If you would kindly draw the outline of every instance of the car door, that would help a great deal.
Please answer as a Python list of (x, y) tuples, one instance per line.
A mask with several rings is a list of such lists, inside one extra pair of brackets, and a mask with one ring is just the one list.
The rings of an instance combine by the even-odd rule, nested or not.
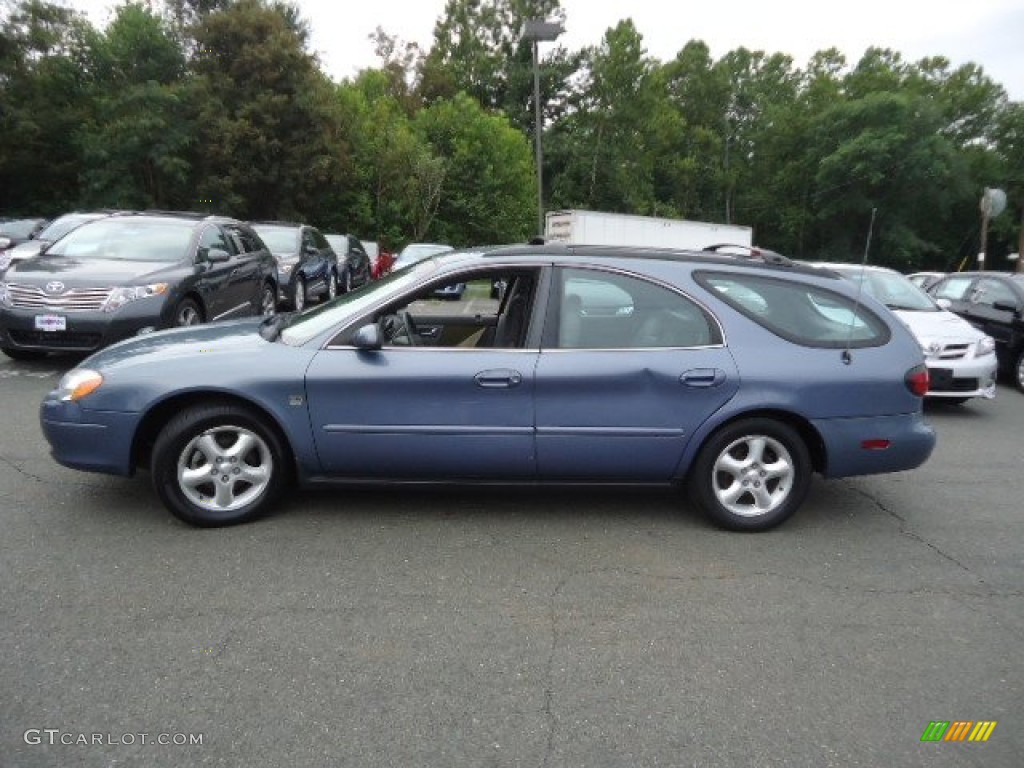
[(716, 319), (694, 301), (671, 289), (634, 276), (598, 269), (565, 268), (557, 270), (536, 375), (536, 415), (538, 472), (541, 479), (558, 481), (663, 482), (672, 479), (687, 441), (696, 428), (733, 396), (738, 387), (738, 374)]
[(1004, 352), (1013, 349), (1017, 346), (1018, 329), (1016, 327), (1022, 303), (1013, 287), (1003, 278), (991, 276), (980, 276), (971, 287), (967, 309), (967, 317), (975, 326), (995, 339), (996, 343)]
[(258, 312), (260, 292), (264, 278), (268, 275), (268, 253), (253, 232), (240, 223), (228, 223), (223, 226), (235, 250), (231, 280), (231, 289), (235, 305), (232, 309), (233, 314), (248, 314), (254, 307)]
[[(379, 350), (357, 350), (341, 336), (316, 355), (307, 372), (306, 383), (309, 413), (323, 470), (332, 476), (418, 480), (533, 480), (536, 470), (534, 444), (534, 376), (539, 349), (524, 345), (525, 333), (505, 347), (492, 346), (494, 323), (484, 321), (482, 306), (468, 308), (465, 319), (479, 322), (479, 334), (455, 333), (451, 322), (445, 335), (440, 316), (432, 318), (423, 306), (433, 303), (438, 311), (451, 312), (451, 304), (432, 299), (433, 286), (403, 298), (357, 323), (389, 322), (403, 312), (416, 315), (416, 329), (408, 334), (399, 331)], [(532, 293), (523, 312), (533, 312)], [(484, 293), (479, 302), (497, 303)]]
[[(249, 298), (240, 299), (241, 293), (235, 280), (237, 273), (236, 248), (229, 237), (218, 225), (210, 223), (205, 226), (200, 235), (195, 258), (199, 291), (206, 306), (206, 321), (212, 321), (222, 319), (233, 314), (232, 308)], [(210, 250), (220, 251), (228, 254), (228, 260), (210, 260)]]

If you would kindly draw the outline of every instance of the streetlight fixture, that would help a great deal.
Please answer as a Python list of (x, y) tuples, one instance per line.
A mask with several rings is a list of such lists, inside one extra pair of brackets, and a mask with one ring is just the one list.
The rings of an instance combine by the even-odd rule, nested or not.
[(538, 43), (542, 41), (549, 42), (555, 41), (565, 30), (561, 23), (539, 19), (531, 19), (525, 21), (521, 39), (532, 41), (533, 80), (535, 113), (535, 155), (537, 178), (538, 221), (538, 236), (543, 237), (544, 233), (544, 218), (542, 160), (543, 160), (541, 135), (542, 127), (539, 76)]

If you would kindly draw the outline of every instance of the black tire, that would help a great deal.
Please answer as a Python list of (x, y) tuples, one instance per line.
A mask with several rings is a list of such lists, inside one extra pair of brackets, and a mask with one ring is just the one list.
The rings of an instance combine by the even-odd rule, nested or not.
[(332, 301), (338, 294), (338, 280), (336, 271), (332, 269), (328, 272), (326, 288), (324, 296), (324, 301)]
[(41, 359), (45, 357), (47, 353), (41, 350), (33, 350), (13, 348), (6, 347), (2, 349), (3, 354), (12, 359), (18, 361), (33, 361)]
[(343, 274), (343, 283), (342, 292), (347, 294), (352, 291), (353, 287), (352, 275), (350, 269), (346, 267)]
[(292, 297), (291, 303), (294, 310), (300, 312), (305, 308), (307, 298), (305, 281), (301, 274), (297, 274), (293, 276)]
[(287, 485), (290, 472), (286, 453), (277, 434), (263, 418), (244, 408), (228, 404), (192, 406), (164, 425), (155, 443), (151, 461), (152, 482), (157, 495), (172, 514), (187, 523), (201, 527), (227, 526), (250, 521), (268, 512)]
[(749, 418), (729, 424), (711, 435), (702, 447), (688, 475), (688, 487), (692, 501), (718, 526), (734, 531), (764, 531), (781, 524), (797, 510), (805, 498), (810, 486), (812, 465), (808, 448), (798, 432), (787, 424), (768, 418)]
[(264, 283), (261, 289), (260, 294), (258, 310), (259, 315), (265, 317), (269, 317), (276, 314), (277, 297), (275, 287), (269, 283)]
[(175, 308), (172, 320), (173, 327), (184, 327), (201, 324), (203, 320), (202, 312), (198, 304), (192, 299), (186, 298), (181, 300)]
[(1024, 392), (1024, 347), (1018, 352), (1018, 353), (1013, 371), (1012, 370), (1014, 383), (1019, 391)]

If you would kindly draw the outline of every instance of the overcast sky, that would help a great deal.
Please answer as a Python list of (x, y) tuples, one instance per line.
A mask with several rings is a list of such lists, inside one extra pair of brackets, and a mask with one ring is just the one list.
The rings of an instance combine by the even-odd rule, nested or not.
[[(945, 55), (954, 66), (972, 61), (982, 67), (986, 74), (1005, 88), (1013, 100), (1024, 101), (1024, 2), (1020, 0), (856, 0), (839, 4), (825, 0), (734, 0), (703, 2), (680, 0), (562, 0), (567, 30), (560, 42), (572, 49), (599, 44), (607, 28), (630, 16), (642, 35), (649, 54), (662, 61), (670, 60), (691, 38), (705, 41), (715, 59), (738, 47), (790, 54), (798, 67), (803, 67), (814, 52), (831, 47), (839, 48), (852, 66), (869, 46), (892, 48), (911, 62), (927, 56)], [(445, 0), (299, 0), (297, 4), (312, 30), (312, 45), (326, 72), (336, 79), (354, 75), (359, 69), (378, 65), (367, 36), (379, 25), (388, 33), (429, 48), (434, 24), (445, 8)], [(66, 4), (87, 11), (96, 24), (103, 26), (117, 3), (110, 0), (65, 0)]]

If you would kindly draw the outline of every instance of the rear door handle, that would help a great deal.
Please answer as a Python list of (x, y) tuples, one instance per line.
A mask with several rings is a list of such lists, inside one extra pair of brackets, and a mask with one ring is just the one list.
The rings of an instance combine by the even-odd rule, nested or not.
[(510, 369), (496, 369), (479, 372), (474, 378), (477, 385), (484, 388), (509, 388), (517, 386), (522, 382), (522, 374), (516, 370)]
[(685, 372), (680, 376), (680, 383), (693, 388), (709, 388), (721, 385), (726, 380), (726, 376), (725, 372), (719, 369), (704, 368), (700, 369), (692, 369)]

